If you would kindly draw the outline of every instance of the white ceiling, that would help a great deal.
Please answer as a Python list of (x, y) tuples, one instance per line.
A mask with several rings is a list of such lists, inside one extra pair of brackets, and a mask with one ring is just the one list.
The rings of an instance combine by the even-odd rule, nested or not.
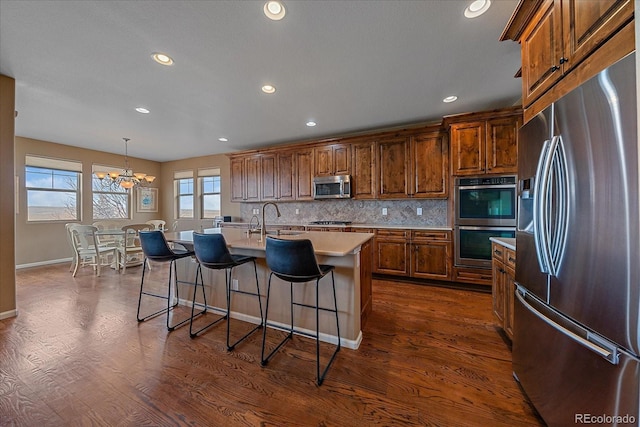
[[(518, 0), (495, 0), (487, 13), (470, 21), (462, 15), (470, 1), (366, 1), (283, 0), (288, 13), (282, 21), (269, 21), (262, 12), (264, 1), (24, 1), (0, 0), (0, 73), (16, 79), (16, 135), (121, 154), (125, 151), (122, 137), (130, 138), (129, 155), (159, 161), (214, 154), (417, 122), (438, 120), (445, 115), (503, 107), (517, 104), (521, 91), (520, 80), (513, 77), (520, 66), (520, 48), (516, 43), (497, 41), (516, 6)], [(152, 52), (167, 52), (176, 62), (169, 68), (151, 61)], [(269, 82), (278, 88), (274, 95), (265, 95), (259, 88)], [(445, 105), (441, 99), (453, 93), (459, 100)], [(144, 105), (151, 113), (143, 116), (133, 108)], [(314, 129), (304, 125), (309, 119), (319, 123)], [(230, 140), (224, 144), (217, 140), (222, 135)]]

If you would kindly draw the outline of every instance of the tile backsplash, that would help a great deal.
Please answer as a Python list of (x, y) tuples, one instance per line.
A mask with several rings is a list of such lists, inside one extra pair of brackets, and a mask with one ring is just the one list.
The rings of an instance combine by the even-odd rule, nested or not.
[[(282, 217), (277, 217), (275, 208), (268, 206), (265, 212), (265, 216), (267, 224), (306, 224), (312, 221), (322, 220), (349, 221), (356, 223), (378, 224), (383, 225), (441, 227), (447, 226), (448, 210), (448, 201), (439, 199), (401, 200), (327, 200), (300, 202), (287, 202), (277, 203)], [(254, 209), (259, 210), (258, 218), (261, 217), (262, 203), (242, 203), (241, 208), (241, 218), (233, 218), (233, 221), (250, 222)], [(421, 208), (422, 216), (417, 213)], [(386, 215), (382, 214), (386, 208)]]

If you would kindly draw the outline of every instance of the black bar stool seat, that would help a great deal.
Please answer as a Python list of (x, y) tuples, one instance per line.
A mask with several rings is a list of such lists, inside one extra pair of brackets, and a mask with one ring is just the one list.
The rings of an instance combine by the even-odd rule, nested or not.
[[(318, 264), (312, 242), (307, 239), (301, 239), (291, 240), (266, 237), (266, 262), (271, 271), (268, 283), (265, 317), (265, 327), (263, 331), (263, 340), (261, 354), (261, 364), (265, 366), (275, 353), (292, 337), (295, 333), (316, 339), (316, 364), (317, 384), (321, 385), (341, 346), (334, 273), (335, 266)], [(271, 285), (273, 275), (290, 284), (290, 328), (286, 329), (278, 325), (268, 324), (268, 314)], [(321, 373), (320, 364), (319, 310), (335, 313), (336, 327), (338, 342), (325, 369)], [(316, 334), (294, 329), (293, 305), (315, 309), (316, 325)], [(294, 301), (293, 288), (294, 283), (305, 283), (315, 280), (315, 305), (299, 303)], [(334, 309), (319, 307), (319, 281), (331, 272)], [(265, 357), (265, 349), (267, 330), (266, 325), (288, 332), (285, 338)]]
[[(163, 232), (159, 230), (153, 231), (139, 231), (140, 242), (145, 259), (143, 265), (138, 306), (137, 311), (137, 319), (140, 323), (163, 313), (167, 312), (166, 324), (169, 332), (193, 319), (194, 314), (181, 321), (177, 322), (172, 325), (170, 323), (170, 312), (179, 304), (179, 284), (187, 284), (197, 286), (197, 283), (182, 281), (178, 280), (177, 276), (176, 261), (180, 259), (193, 256), (194, 252), (188, 249), (170, 249)], [(148, 260), (164, 263), (169, 261), (169, 274), (168, 289), (167, 296), (144, 290), (145, 271), (148, 265)], [(167, 300), (167, 307), (145, 316), (141, 317), (140, 313), (141, 309), (143, 295)], [(175, 287), (175, 303), (172, 304), (172, 296), (171, 289), (172, 277)], [(196, 315), (204, 314), (203, 311)]]
[[(190, 324), (190, 335), (193, 339), (205, 330), (223, 320), (227, 318), (226, 343), (228, 352), (257, 330), (263, 327), (264, 321), (255, 257), (231, 254), (228, 249), (226, 241), (223, 235), (218, 233), (209, 234), (193, 232), (193, 239), (194, 249), (198, 265), (196, 273), (196, 282), (201, 281), (205, 313), (207, 309), (206, 295), (204, 289), (204, 282), (202, 272), (202, 268), (217, 270), (225, 270), (226, 310), (223, 316), (194, 332), (193, 327), (193, 317)], [(230, 319), (231, 293), (236, 293), (257, 296), (260, 314), (260, 323), (232, 344), (230, 342)], [(231, 284), (233, 268), (249, 262), (253, 263), (256, 287), (256, 293), (238, 289), (232, 289)], [(195, 311), (197, 286), (194, 290), (192, 313), (192, 317)]]

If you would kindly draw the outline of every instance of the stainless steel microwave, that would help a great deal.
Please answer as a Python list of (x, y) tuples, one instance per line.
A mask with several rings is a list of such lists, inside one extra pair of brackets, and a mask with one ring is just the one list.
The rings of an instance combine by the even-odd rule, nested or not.
[(351, 177), (348, 175), (339, 175), (337, 176), (329, 176), (315, 177), (313, 181), (313, 193), (314, 199), (330, 199), (351, 198)]

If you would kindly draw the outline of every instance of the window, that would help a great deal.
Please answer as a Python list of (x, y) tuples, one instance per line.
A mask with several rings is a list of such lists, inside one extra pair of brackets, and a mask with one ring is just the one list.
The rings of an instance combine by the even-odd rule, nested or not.
[(194, 218), (194, 181), (192, 172), (177, 172), (174, 174), (176, 193), (176, 208), (177, 218)]
[[(130, 191), (117, 185), (108, 177), (101, 180), (92, 173), (92, 192), (93, 220), (110, 219), (126, 219), (130, 218), (131, 195)], [(115, 170), (119, 168), (100, 165), (93, 165), (93, 172), (107, 170)]]
[(206, 218), (211, 219), (221, 214), (220, 207), (220, 189), (221, 185), (220, 174), (220, 170), (216, 168), (214, 169), (199, 170), (198, 173), (200, 182), (201, 206), (201, 211), (202, 218)]
[(25, 184), (27, 196), (27, 221), (77, 221), (81, 220), (80, 209), (81, 204), (80, 192), (81, 174), (82, 166), (79, 162), (42, 158), (34, 156), (26, 156), (25, 167)]

